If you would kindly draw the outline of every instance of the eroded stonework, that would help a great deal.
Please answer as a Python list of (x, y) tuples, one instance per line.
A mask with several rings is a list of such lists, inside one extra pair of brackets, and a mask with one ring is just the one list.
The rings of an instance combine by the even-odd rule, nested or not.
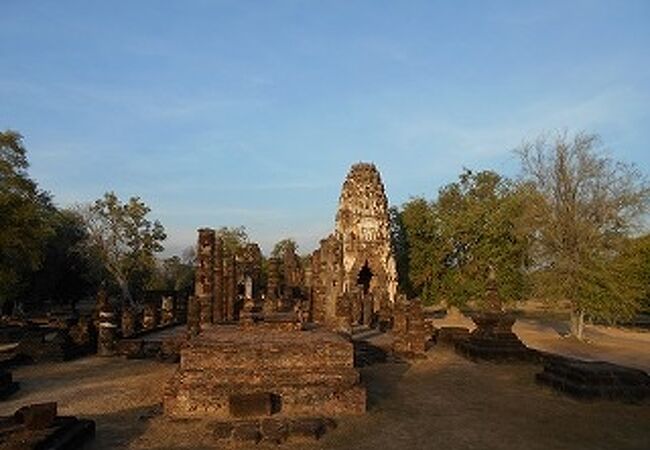
[(391, 309), (394, 303), (398, 285), (395, 261), (391, 245), (387, 198), (379, 172), (374, 164), (359, 163), (352, 166), (342, 187), (334, 232), (321, 242), (320, 247), (312, 254), (311, 281), (313, 320), (346, 332), (354, 324), (369, 324), (376, 320), (383, 310)]
[(257, 298), (259, 294), (262, 256), (258, 245), (250, 242), (234, 254), (230, 254), (225, 248), (223, 241), (216, 233), (214, 229), (208, 228), (198, 229), (197, 260), (195, 291), (195, 295), (199, 310), (200, 324), (207, 324), (237, 321), (244, 304), (247, 285), (252, 287), (252, 291), (248, 293), (251, 298)]
[(208, 327), (182, 349), (179, 369), (166, 386), (164, 404), (166, 414), (173, 418), (193, 418), (235, 419), (241, 418), (334, 416), (365, 413), (366, 404), (366, 390), (360, 383), (359, 374), (353, 364), (353, 346), (350, 341), (337, 334), (320, 329), (304, 330), (282, 328), (281, 324), (261, 322), (252, 326), (222, 325)]

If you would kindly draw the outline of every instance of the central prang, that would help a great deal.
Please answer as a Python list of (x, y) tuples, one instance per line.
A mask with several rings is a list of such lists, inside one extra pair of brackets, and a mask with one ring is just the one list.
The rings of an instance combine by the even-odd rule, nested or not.
[(263, 277), (261, 251), (255, 243), (235, 251), (229, 249), (215, 230), (204, 227), (198, 231), (197, 262), (195, 293), (188, 307), (189, 340), (180, 353), (180, 367), (165, 388), (164, 411), (171, 419), (197, 418), (219, 419), (224, 437), (231, 437), (239, 433), (251, 433), (251, 439), (282, 440), (277, 430), (318, 433), (331, 424), (322, 418), (364, 413), (366, 408), (366, 391), (354, 366), (354, 348), (349, 335), (354, 325), (376, 325), (384, 317), (391, 317), (397, 290), (397, 274), (390, 240), (388, 204), (379, 173), (373, 164), (354, 164), (343, 185), (334, 231), (304, 263), (291, 248), (286, 248), (281, 258), (270, 258)]

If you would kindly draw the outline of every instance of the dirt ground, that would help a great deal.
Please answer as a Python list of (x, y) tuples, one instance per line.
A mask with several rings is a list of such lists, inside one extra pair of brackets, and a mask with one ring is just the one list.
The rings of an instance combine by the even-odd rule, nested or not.
[[(362, 369), (362, 379), (368, 390), (368, 412), (364, 416), (341, 419), (337, 428), (315, 443), (287, 443), (280, 447), (289, 449), (510, 449), (650, 449), (650, 401), (635, 405), (607, 401), (585, 402), (570, 399), (534, 383), (534, 375), (541, 368), (534, 365), (501, 365), (469, 362), (448, 349), (435, 347), (429, 351), (427, 359), (413, 363), (384, 363)], [(155, 362), (91, 357), (77, 361), (21, 367), (14, 370), (14, 378), (21, 383), (21, 390), (8, 401), (0, 403), (0, 415), (8, 415), (24, 404), (45, 401), (58, 401), (60, 412), (94, 419), (97, 423), (97, 439), (87, 448), (96, 449), (130, 448), (135, 449), (197, 449), (218, 448), (211, 439), (207, 424), (200, 421), (173, 422), (160, 415), (161, 388), (175, 369), (174, 365)], [(516, 330), (529, 346), (594, 359), (607, 359), (648, 370), (650, 366), (650, 334), (590, 327), (588, 336), (593, 342), (585, 344), (562, 337), (557, 324), (523, 320), (516, 325)], [(258, 449), (279, 447), (256, 445)]]

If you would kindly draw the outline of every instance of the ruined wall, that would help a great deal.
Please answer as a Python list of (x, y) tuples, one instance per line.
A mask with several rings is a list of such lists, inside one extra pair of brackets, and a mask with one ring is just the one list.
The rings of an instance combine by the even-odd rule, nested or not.
[(237, 320), (239, 311), (243, 303), (243, 288), (247, 276), (251, 278), (254, 288), (254, 296), (258, 296), (261, 283), (261, 266), (262, 256), (258, 245), (253, 243), (248, 244), (236, 254), (227, 254), (222, 239), (217, 236), (215, 230), (210, 228), (203, 228), (198, 230), (197, 263), (195, 293), (200, 312), (200, 322), (206, 324)]

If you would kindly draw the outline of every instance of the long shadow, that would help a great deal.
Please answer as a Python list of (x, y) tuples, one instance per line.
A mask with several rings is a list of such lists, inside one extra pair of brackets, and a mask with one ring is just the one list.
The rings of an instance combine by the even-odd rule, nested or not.
[(147, 406), (134, 408), (103, 414), (83, 416), (96, 421), (96, 431), (95, 438), (86, 445), (83, 449), (92, 450), (104, 450), (122, 448), (127, 448), (129, 444), (146, 432), (149, 420), (163, 413), (161, 404), (155, 404)]
[(391, 398), (395, 393), (399, 383), (411, 365), (404, 362), (390, 362), (384, 364), (371, 367), (367, 367), (361, 370), (361, 379), (367, 391), (367, 407), (368, 411), (372, 411), (380, 406)]
[(360, 369), (362, 382), (366, 388), (367, 392), (367, 406), (368, 410), (372, 410), (380, 405), (384, 401), (392, 396), (396, 389), (397, 385), (410, 366), (406, 361), (396, 357), (381, 347), (372, 344), (364, 340), (354, 340), (355, 362), (355, 367)]

